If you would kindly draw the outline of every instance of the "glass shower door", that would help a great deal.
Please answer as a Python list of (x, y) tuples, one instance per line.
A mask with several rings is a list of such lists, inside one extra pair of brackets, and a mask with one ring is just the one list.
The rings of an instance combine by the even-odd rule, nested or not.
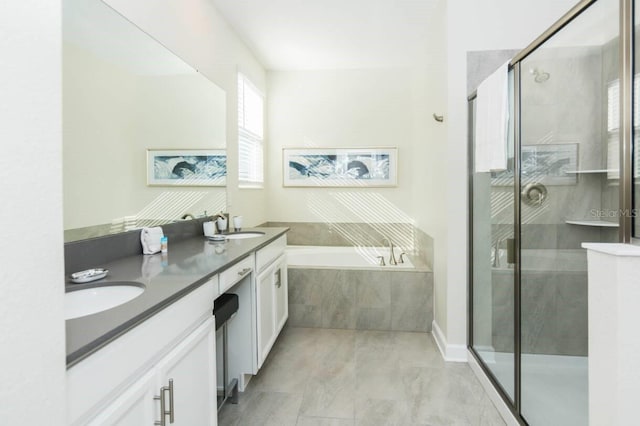
[[(514, 192), (515, 184), (512, 128), (509, 132), (508, 169), (500, 172), (477, 172), (471, 164), (472, 238), (472, 307), (472, 333), (471, 337), (472, 347), (506, 395), (514, 402), (515, 397), (514, 311), (515, 254), (513, 249), (514, 237), (515, 201)], [(475, 102), (471, 101), (469, 107), (470, 129), (475, 129)], [(510, 72), (510, 87), (513, 88), (513, 74)], [(471, 152), (470, 159), (474, 162), (475, 153)], [(475, 147), (472, 139), (470, 146)]]
[(521, 183), (520, 212), (520, 270), (521, 414), (530, 425), (588, 425), (588, 340), (587, 265), (586, 251), (580, 247), (583, 242), (608, 242), (617, 240), (617, 218), (614, 214), (618, 205), (618, 123), (614, 116), (618, 108), (618, 5), (618, 0), (599, 0), (521, 61), (520, 96)]

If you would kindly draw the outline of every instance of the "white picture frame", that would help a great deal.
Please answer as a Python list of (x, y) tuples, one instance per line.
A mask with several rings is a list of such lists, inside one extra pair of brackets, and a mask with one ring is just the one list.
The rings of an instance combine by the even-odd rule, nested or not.
[(203, 149), (199, 150), (169, 149), (147, 149), (147, 186), (226, 186), (227, 166), (226, 150), (222, 149)]
[(283, 187), (397, 187), (397, 164), (398, 150), (394, 147), (387, 147), (383, 148), (283, 148)]

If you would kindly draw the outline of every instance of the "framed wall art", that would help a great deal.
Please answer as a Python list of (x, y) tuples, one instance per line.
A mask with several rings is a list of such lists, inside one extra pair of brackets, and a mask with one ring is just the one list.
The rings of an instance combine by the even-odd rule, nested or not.
[(152, 186), (226, 186), (227, 166), (226, 151), (222, 149), (202, 150), (163, 150), (147, 149), (147, 185)]
[[(523, 183), (534, 182), (538, 182), (548, 186), (569, 185), (573, 185), (577, 184), (578, 157), (578, 143), (558, 143), (556, 144), (542, 144), (522, 145), (521, 152), (521, 170)], [(508, 170), (491, 173), (492, 181), (492, 186), (513, 186), (513, 168), (511, 165)]]
[(288, 187), (392, 187), (397, 185), (397, 148), (283, 148), (283, 186)]

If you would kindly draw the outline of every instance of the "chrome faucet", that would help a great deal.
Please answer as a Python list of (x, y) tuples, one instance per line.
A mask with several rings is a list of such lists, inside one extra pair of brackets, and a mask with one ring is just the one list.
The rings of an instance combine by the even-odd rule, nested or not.
[(383, 239), (383, 244), (385, 241), (389, 243), (390, 254), (389, 259), (389, 264), (392, 265), (397, 265), (398, 263), (396, 260), (394, 253), (394, 246), (390, 239), (386, 238)]
[(492, 267), (500, 267), (500, 258), (499, 260), (500, 254), (500, 245), (502, 241), (501, 239), (497, 239), (492, 249), (493, 249), (493, 258)]

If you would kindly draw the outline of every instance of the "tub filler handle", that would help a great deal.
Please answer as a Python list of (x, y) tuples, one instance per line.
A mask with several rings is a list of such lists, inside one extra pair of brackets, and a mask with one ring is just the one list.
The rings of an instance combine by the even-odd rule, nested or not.
[(389, 260), (390, 265), (394, 265), (394, 266), (398, 264), (395, 258), (394, 251), (394, 245), (390, 239), (388, 238), (384, 238), (383, 241), (383, 245), (385, 241), (388, 242), (389, 246), (390, 253)]
[(384, 256), (377, 256), (378, 259), (380, 259), (379, 264), (379, 266), (386, 266), (384, 259)]

